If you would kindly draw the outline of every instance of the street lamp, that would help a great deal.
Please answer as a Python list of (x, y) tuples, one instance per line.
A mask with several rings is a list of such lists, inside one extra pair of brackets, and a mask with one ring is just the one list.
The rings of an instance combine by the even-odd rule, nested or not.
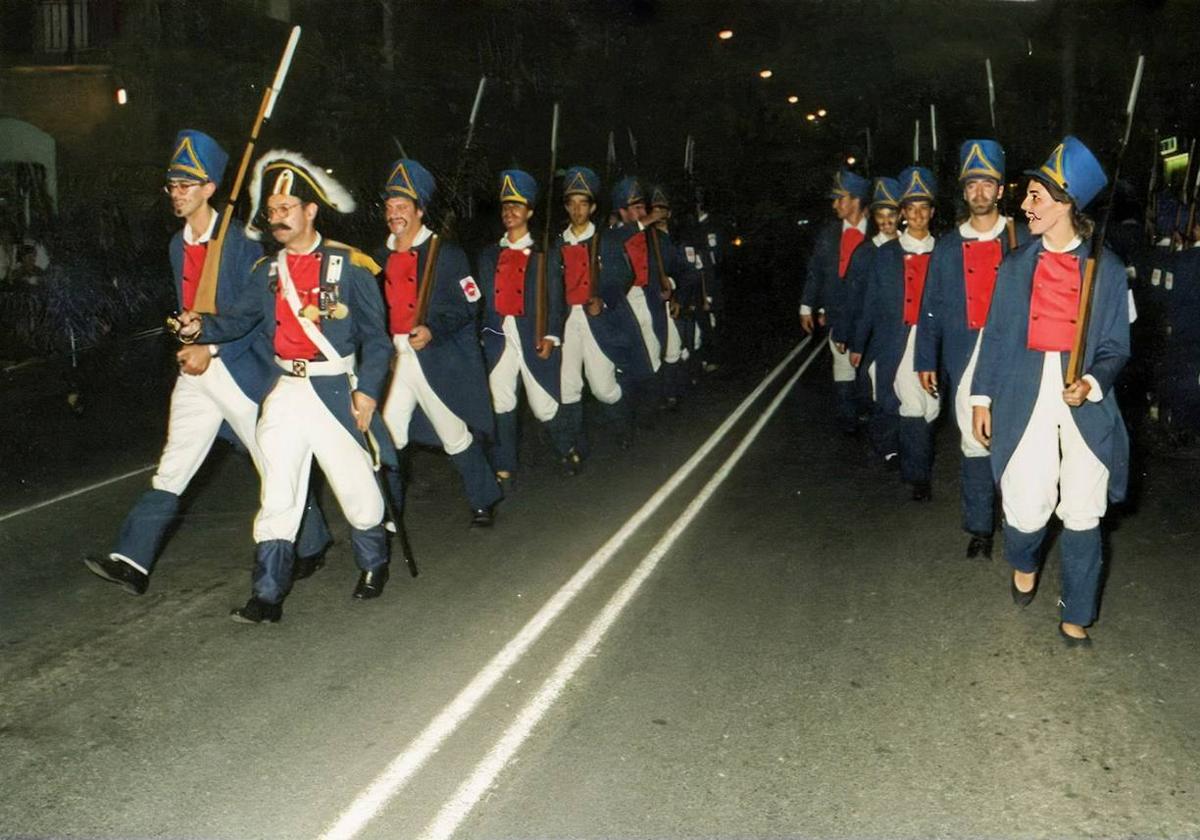
[(798, 103), (799, 99), (797, 95), (790, 95), (787, 99), (788, 103), (794, 105)]
[(816, 114), (812, 113), (808, 113), (806, 116), (806, 120), (810, 122), (815, 122), (817, 118)]
[(763, 79), (770, 79), (773, 75), (773, 71), (769, 69), (760, 70), (758, 75)]
[(818, 116), (824, 118), (827, 114), (827, 113), (826, 109), (822, 108), (816, 112)]
[(847, 156), (846, 161), (847, 165), (853, 166), (857, 161), (856, 157), (852, 156)]
[(723, 29), (718, 34), (718, 38), (722, 40), (728, 40), (732, 38), (734, 34), (733, 30), (727, 29)]

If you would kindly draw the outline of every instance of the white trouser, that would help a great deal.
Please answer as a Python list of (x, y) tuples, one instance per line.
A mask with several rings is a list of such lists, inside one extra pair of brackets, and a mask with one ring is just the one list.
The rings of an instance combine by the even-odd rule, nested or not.
[(590, 391), (601, 403), (614, 404), (621, 398), (622, 392), (617, 380), (615, 364), (603, 353), (590, 328), (589, 319), (583, 305), (572, 305), (565, 326), (562, 347), (561, 397), (564, 404), (576, 403), (581, 400), (585, 374)]
[(517, 385), (519, 380), (523, 383), (530, 408), (537, 419), (542, 422), (547, 422), (555, 417), (559, 406), (553, 396), (539, 384), (524, 360), (521, 340), (514, 316), (504, 316), (503, 331), (506, 339), (505, 348), (498, 362), (489, 375), (489, 383), (494, 411), (498, 414), (514, 411), (517, 407)]
[(687, 358), (682, 346), (682, 339), (675, 319), (670, 316), (670, 303), (665, 303), (667, 331), (666, 344), (663, 361), (669, 364), (673, 364), (679, 361), (681, 357)]
[(418, 360), (418, 353), (410, 345), (407, 334), (394, 335), (393, 341), (397, 350), (392, 377), (381, 414), (397, 449), (405, 448), (409, 440), (409, 425), (415, 409), (419, 406), (430, 421), (446, 453), (453, 456), (464, 451), (473, 443), (473, 436), (466, 423), (451, 411), (438, 396), (429, 384)]
[(198, 375), (180, 374), (173, 390), (170, 402), (167, 439), (155, 474), (151, 480), (152, 488), (178, 495), (183, 492), (209, 452), (223, 421), (227, 421), (248, 450), (257, 470), (261, 473), (261, 454), (255, 439), (255, 427), (258, 411), (258, 405), (243, 393), (220, 358), (214, 357), (203, 374)]
[(955, 400), (955, 416), (960, 432), (960, 445), (964, 457), (987, 457), (990, 451), (976, 440), (973, 433), (973, 409), (969, 402), (972, 381), (977, 362), (982, 336), (982, 329), (977, 336), (976, 342), (961, 381), (956, 383)]
[(918, 374), (914, 369), (916, 327), (910, 327), (904, 354), (897, 370), (894, 385), (894, 392), (900, 402), (899, 413), (901, 417), (921, 417), (930, 422), (937, 418), (940, 408), (940, 401), (928, 393), (921, 386)]
[(1039, 393), (1028, 424), (1002, 475), (1000, 484), (1006, 521), (1020, 532), (1033, 533), (1046, 525), (1052, 512), (1056, 513), (1067, 529), (1082, 531), (1097, 527), (1106, 510), (1109, 471), (1088, 447), (1076, 425), (1070, 408), (1062, 399), (1063, 384), (1060, 352), (1046, 352)]
[(844, 352), (839, 352), (831, 335), (828, 340), (831, 352), (833, 380), (837, 382), (853, 382), (856, 378), (856, 369), (850, 362), (848, 350)]
[(298, 531), (308, 493), (311, 466), (314, 457), (325, 475), (346, 519), (353, 528), (363, 530), (380, 525), (384, 514), (384, 503), (374, 474), (370, 455), (323, 403), (308, 378), (282, 376), (264, 402), (257, 432), (264, 470), (260, 510), (255, 520), (254, 537), (256, 542), (281, 539), (292, 541)]
[(877, 364), (873, 361), (868, 367), (867, 371), (870, 382), (871, 392), (871, 399), (873, 403), (878, 401), (877, 392)]
[(661, 365), (662, 349), (654, 330), (652, 317), (650, 312), (645, 294), (641, 287), (634, 286), (629, 289), (627, 297), (639, 326), (651, 363), (653, 371), (657, 372)]

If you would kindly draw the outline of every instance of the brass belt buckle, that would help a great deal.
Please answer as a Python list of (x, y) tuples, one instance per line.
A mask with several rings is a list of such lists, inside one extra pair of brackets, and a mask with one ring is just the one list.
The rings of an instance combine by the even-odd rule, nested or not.
[(292, 362), (292, 375), (296, 377), (305, 378), (307, 377), (307, 360), (301, 359), (294, 359)]

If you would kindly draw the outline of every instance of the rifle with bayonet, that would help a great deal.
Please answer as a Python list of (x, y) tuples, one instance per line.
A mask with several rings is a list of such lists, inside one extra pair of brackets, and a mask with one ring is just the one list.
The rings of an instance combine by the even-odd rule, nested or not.
[(1108, 205), (1098, 234), (1093, 237), (1090, 254), (1086, 263), (1081, 290), (1079, 312), (1076, 322), (1076, 332), (1066, 371), (1065, 383), (1069, 386), (1080, 380), (1086, 347), (1086, 338), (1090, 322), (1097, 265), (1103, 254), (1104, 241), (1113, 212), (1122, 164), (1132, 128), (1135, 109), (1145, 63), (1145, 55), (1139, 55), (1136, 69), (1126, 110), (1126, 126), (1111, 181)]
[(551, 237), (551, 219), (554, 200), (554, 183), (557, 165), (557, 145), (559, 121), (559, 104), (555, 102), (553, 108), (551, 139), (551, 160), (549, 174), (546, 184), (545, 218), (536, 272), (536, 292), (535, 337), (540, 351), (540, 344), (547, 334), (549, 313), (549, 298), (548, 267)]
[[(1015, 251), (1019, 245), (1015, 221), (1011, 214), (1007, 212), (1004, 206), (1006, 199), (1011, 200), (1011, 196), (1008, 195), (1005, 184), (1001, 184), (1001, 188), (1006, 190), (999, 203), (1000, 211), (1005, 220), (1005, 226), (1009, 251)], [(998, 143), (999, 139), (996, 116), (995, 99), (995, 86), (990, 58), (985, 59), (990, 119), (993, 135)]]
[(1151, 245), (1155, 242), (1157, 211), (1157, 201), (1155, 191), (1157, 184), (1159, 165), (1159, 130), (1155, 129), (1153, 137), (1152, 157), (1150, 174), (1148, 184), (1144, 218), (1144, 234)]
[[(215, 314), (220, 265), (223, 247), (235, 206), (261, 130), (270, 118), (290, 67), (301, 32), (300, 26), (294, 26), (291, 32), (271, 85), (265, 90), (244, 151), (238, 171), (225, 206), (217, 233), (210, 241), (192, 309), (204, 314)], [(168, 319), (169, 327), (172, 320)]]

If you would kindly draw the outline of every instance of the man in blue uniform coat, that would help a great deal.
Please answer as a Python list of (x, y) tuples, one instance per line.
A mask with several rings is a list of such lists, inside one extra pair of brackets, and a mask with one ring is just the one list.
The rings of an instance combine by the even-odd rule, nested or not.
[(882, 177), (874, 179), (870, 214), (876, 232), (855, 249), (847, 272), (848, 292), (844, 316), (838, 319), (831, 333), (834, 342), (845, 346), (850, 362), (857, 372), (858, 384), (870, 409), (868, 428), (871, 445), (875, 453), (889, 469), (898, 469), (898, 443), (894, 424), (882, 410), (878, 388), (877, 367), (874, 358), (865, 355), (866, 347), (858, 342), (858, 325), (862, 320), (866, 296), (878, 250), (898, 237), (900, 182), (895, 178)]
[[(478, 257), (479, 280), (484, 302), (483, 341), (497, 434), (491, 462), (502, 485), (511, 480), (518, 467), (518, 384), (523, 385), (528, 404), (536, 419), (545, 425), (558, 456), (568, 472), (576, 470), (582, 458), (574, 448), (568, 425), (560, 418), (561, 358), (559, 350), (564, 322), (563, 289), (560, 253), (555, 245), (548, 254), (537, 251), (529, 228), (538, 194), (537, 181), (522, 170), (504, 170), (500, 177), (501, 220), (506, 231), (497, 244), (486, 247)], [(538, 335), (538, 307), (544, 307), (544, 335)], [(539, 300), (539, 269), (544, 273), (544, 298)]]
[(622, 246), (623, 238), (619, 233), (599, 230), (593, 222), (601, 179), (589, 168), (575, 165), (566, 171), (563, 188), (564, 205), (570, 225), (559, 235), (558, 246), (562, 256), (565, 304), (567, 310), (562, 349), (562, 408), (577, 451), (586, 454), (583, 430), (582, 391), (585, 374), (591, 394), (603, 405), (607, 406), (618, 428), (623, 447), (630, 445), (632, 430), (632, 414), (625, 388), (627, 384), (653, 375), (637, 322), (625, 295), (633, 276)]
[(985, 323), (1001, 260), (1016, 244), (1016, 226), (999, 211), (1004, 189), (1005, 153), (998, 141), (972, 138), (961, 145), (959, 179), (965, 211), (958, 227), (941, 238), (931, 259), (917, 337), (915, 363), (923, 386), (931, 394), (938, 393), (940, 368), (948, 372), (961, 444), (960, 488), (963, 529), (970, 534), (966, 557), (992, 557), (994, 521), (994, 488), (988, 450), (974, 439), (969, 398), (981, 332)]
[(800, 313), (801, 326), (806, 333), (812, 333), (816, 326), (829, 324), (837, 420), (844, 433), (852, 434), (857, 431), (860, 408), (855, 386), (856, 373), (843, 344), (840, 351), (831, 331), (839, 329), (838, 322), (843, 319), (849, 292), (847, 277), (851, 257), (858, 246), (865, 240), (868, 222), (866, 210), (871, 197), (871, 181), (845, 169), (836, 174), (830, 196), (836, 220), (825, 226), (817, 236), (806, 269), (806, 278), (801, 298)]
[(1023, 607), (1032, 601), (1037, 587), (1042, 545), (1050, 515), (1056, 512), (1064, 526), (1061, 538), (1062, 582), (1060, 634), (1070, 647), (1091, 644), (1086, 628), (1096, 619), (1102, 560), (1100, 522), (1109, 502), (1123, 499), (1128, 475), (1128, 440), (1113, 386), (1130, 353), (1128, 292), (1123, 264), (1110, 252), (1099, 253), (1080, 379), (1064, 386), (1078, 318), (1092, 223), (1081, 213), (1108, 181), (1098, 161), (1081, 140), (1068, 136), (1040, 169), (1032, 171), (1023, 208), (1034, 240), (1010, 255), (1001, 265), (972, 384), (973, 429), (978, 441), (991, 449), (992, 474), (1000, 486), (1005, 517), (1005, 556), (1014, 570), (1010, 588), (1014, 601)]
[[(180, 374), (172, 393), (166, 443), (149, 490), (139, 498), (121, 526), (115, 547), (107, 556), (89, 556), (84, 562), (92, 572), (136, 595), (145, 593), (166, 532), (178, 513), (181, 495), (206, 457), (218, 435), (246, 448), (260, 474), (263, 460), (255, 438), (255, 424), (269, 374), (269, 357), (261, 337), (253, 334), (224, 345), (194, 343), (177, 351)], [(215, 140), (201, 132), (185, 128), (176, 137), (164, 187), (175, 215), (186, 223), (170, 240), (169, 253), (179, 311), (193, 308), (211, 241), (221, 220), (210, 203), (224, 173), (228, 157)], [(218, 310), (229, 308), (251, 283), (251, 268), (261, 255), (261, 245), (246, 238), (240, 224), (229, 224), (221, 252), (215, 299)], [(311, 500), (307, 506), (299, 551), (309, 569), (317, 565), (331, 539), (319, 509)]]
[[(502, 495), (480, 441), (494, 437), (494, 423), (476, 325), (481, 291), (472, 276), (465, 252), (457, 244), (444, 241), (423, 224), (425, 212), (437, 186), (432, 175), (417, 161), (402, 158), (391, 165), (383, 193), (385, 218), (391, 234), (375, 260), (383, 267), (383, 291), (388, 314), (388, 329), (396, 349), (392, 378), (380, 413), (397, 448), (404, 451), (410, 439), (444, 448), (459, 473), (472, 512), (471, 525), (485, 527), (493, 524), (493, 507)], [(399, 470), (387, 470), (393, 501), (403, 500), (403, 488)]]
[(388, 577), (388, 542), (384, 523), (385, 503), (374, 471), (390, 450), (390, 440), (374, 409), (382, 398), (393, 351), (387, 332), (384, 306), (377, 281), (378, 265), (361, 251), (323, 238), (314, 224), (321, 206), (346, 214), (354, 209), (354, 200), (325, 170), (293, 152), (273, 149), (258, 160), (250, 187), (253, 219), (261, 218), (281, 248), (277, 256), (258, 261), (251, 285), (232, 308), (218, 315), (182, 314), (180, 339), (224, 343), (261, 329), (274, 353), (274, 380), (263, 403), (256, 435), (264, 457), (262, 504), (253, 529), (257, 547), (250, 600), (231, 614), (235, 621), (254, 623), (279, 622), (292, 577), (293, 541), (303, 509), (304, 491), (314, 459), (322, 470), (351, 528), (351, 544), (361, 574), (351, 596), (361, 600), (380, 596)]
[(929, 229), (934, 212), (933, 172), (923, 167), (911, 167), (901, 172), (901, 213), (908, 227), (894, 241), (882, 245), (875, 255), (860, 320), (856, 327), (855, 347), (863, 348), (876, 367), (876, 392), (881, 411), (882, 440), (896, 440), (902, 480), (911, 485), (913, 501), (928, 501), (931, 497), (931, 476), (933, 453), (931, 424), (940, 411), (939, 399), (922, 388), (913, 363), (923, 288), (935, 241)]

